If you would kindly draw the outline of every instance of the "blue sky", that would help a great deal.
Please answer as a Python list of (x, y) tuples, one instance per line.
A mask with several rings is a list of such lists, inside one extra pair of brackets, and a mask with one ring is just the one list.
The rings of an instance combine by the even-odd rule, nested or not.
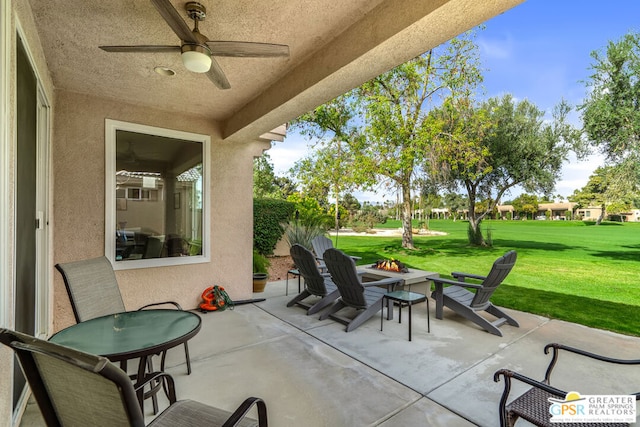
[[(527, 99), (548, 113), (563, 98), (573, 106), (580, 104), (587, 93), (584, 81), (589, 77), (591, 60), (590, 53), (594, 50), (604, 50), (609, 41), (616, 41), (629, 31), (640, 32), (640, 0), (614, 0), (607, 2), (588, 0), (528, 0), (503, 14), (485, 22), (485, 30), (479, 31), (477, 40), (484, 73), (484, 87), (488, 97), (510, 93), (517, 99)], [(585, 161), (571, 160), (564, 165), (562, 177), (556, 184), (556, 194), (568, 196), (576, 189), (585, 185), (589, 176), (596, 167), (603, 164), (602, 156), (595, 154)], [(309, 142), (299, 135), (291, 132), (283, 143), (278, 143), (268, 152), (273, 162), (276, 174), (284, 176), (295, 161), (307, 155)], [(360, 201), (395, 200), (395, 195), (379, 193), (354, 193)], [(570, 120), (576, 127), (581, 125), (578, 113), (573, 113)], [(520, 192), (516, 191), (505, 198), (514, 197)]]

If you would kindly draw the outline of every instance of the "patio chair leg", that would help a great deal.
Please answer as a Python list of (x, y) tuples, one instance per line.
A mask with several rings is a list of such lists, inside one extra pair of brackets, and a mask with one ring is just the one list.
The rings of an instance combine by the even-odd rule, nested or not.
[(354, 330), (374, 315), (383, 308), (382, 303), (382, 298), (380, 300), (371, 305), (366, 309), (360, 312), (357, 316), (353, 318), (351, 322), (349, 322), (346, 328), (346, 333)]
[(326, 296), (320, 301), (308, 309), (307, 315), (311, 315), (319, 312), (335, 302), (336, 297), (339, 295), (339, 291), (337, 289), (332, 292)]
[(338, 300), (331, 308), (320, 315), (319, 320), (324, 320), (328, 318), (331, 315), (336, 313), (347, 306), (348, 305), (344, 304), (341, 300)]
[(498, 318), (504, 318), (508, 324), (514, 326), (519, 327), (518, 323), (515, 319), (508, 315), (500, 309), (496, 307), (492, 304), (490, 307), (486, 309), (487, 312), (493, 315)]
[(312, 295), (311, 294), (308, 290), (305, 289), (299, 294), (290, 301), (288, 302), (286, 306), (289, 307), (293, 306), (299, 302)]

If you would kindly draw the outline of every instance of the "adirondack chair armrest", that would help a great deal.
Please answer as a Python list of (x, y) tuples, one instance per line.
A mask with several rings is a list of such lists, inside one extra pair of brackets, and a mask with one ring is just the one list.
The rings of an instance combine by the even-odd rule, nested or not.
[[(547, 369), (545, 376), (545, 382), (549, 383), (550, 381), (551, 374), (557, 362), (560, 350), (566, 351), (600, 361), (617, 364), (628, 365), (640, 365), (640, 359), (618, 359), (600, 355), (582, 350), (574, 347), (572, 347), (557, 343), (550, 343), (545, 346), (544, 350), (545, 354), (549, 354), (549, 351), (552, 351), (552, 357)], [(640, 400), (640, 393), (636, 393), (636, 400)]]
[(441, 292), (444, 284), (451, 285), (455, 285), (470, 288), (478, 289), (482, 288), (482, 285), (464, 282), (455, 280), (440, 278), (434, 278), (430, 279), (434, 282), (436, 288), (436, 292), (440, 291)]
[(479, 275), (467, 273), (459, 272), (452, 272), (451, 274), (454, 278), (464, 282), (465, 278), (469, 278), (477, 280), (485, 280), (486, 276)]

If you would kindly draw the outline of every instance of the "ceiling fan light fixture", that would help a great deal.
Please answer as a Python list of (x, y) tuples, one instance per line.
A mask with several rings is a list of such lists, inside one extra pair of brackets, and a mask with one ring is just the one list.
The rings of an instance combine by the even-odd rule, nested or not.
[(204, 73), (208, 72), (211, 66), (212, 62), (211, 56), (207, 49), (198, 45), (185, 45), (182, 46), (182, 51), (181, 56), (183, 64), (189, 71), (197, 73)]

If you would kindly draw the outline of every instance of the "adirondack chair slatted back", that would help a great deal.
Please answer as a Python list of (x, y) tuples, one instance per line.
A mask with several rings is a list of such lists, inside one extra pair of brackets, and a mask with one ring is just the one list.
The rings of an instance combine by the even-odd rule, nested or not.
[(504, 280), (508, 275), (515, 264), (517, 256), (516, 251), (509, 251), (495, 261), (491, 270), (482, 284), (482, 288), (478, 289), (470, 305), (470, 307), (474, 309), (487, 307), (490, 303), (490, 298), (496, 289)]
[(309, 250), (298, 244), (293, 244), (290, 249), (290, 254), (301, 276), (303, 277), (306, 289), (312, 294), (318, 296), (324, 296), (328, 294), (325, 284), (326, 278), (322, 276), (320, 272), (314, 256)]
[(338, 288), (341, 296), (341, 300), (348, 306), (359, 309), (367, 308), (368, 306), (364, 293), (365, 289), (361, 282), (360, 277), (358, 276), (355, 263), (353, 259), (339, 250), (334, 248), (330, 248), (325, 251), (323, 257), (333, 281)]
[(325, 251), (334, 247), (333, 243), (330, 239), (325, 236), (318, 236), (312, 240), (312, 244), (316, 257), (323, 259)]

